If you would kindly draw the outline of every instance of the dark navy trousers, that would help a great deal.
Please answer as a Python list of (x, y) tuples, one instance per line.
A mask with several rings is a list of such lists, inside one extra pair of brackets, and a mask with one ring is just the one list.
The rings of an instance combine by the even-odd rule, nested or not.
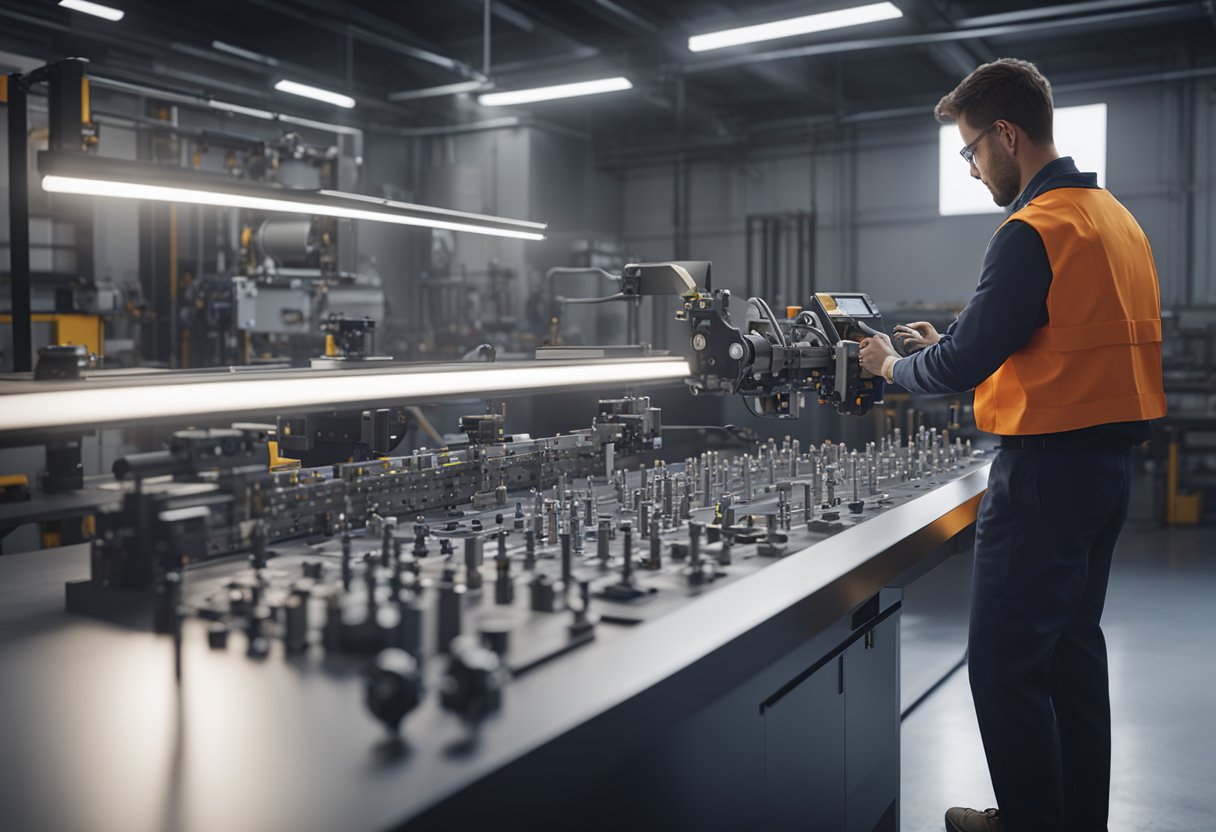
[(974, 702), (996, 798), (1009, 832), (1106, 832), (1109, 803), (1111, 733), (1106, 644), (1100, 626), (1114, 547), (1128, 511), (1132, 451), (1001, 449), (993, 462), (988, 487), (978, 514), (969, 641), (969, 673)]

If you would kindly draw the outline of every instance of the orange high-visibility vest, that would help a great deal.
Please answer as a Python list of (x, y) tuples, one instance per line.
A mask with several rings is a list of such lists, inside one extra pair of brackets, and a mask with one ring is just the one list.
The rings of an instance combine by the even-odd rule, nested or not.
[(1160, 302), (1158, 280), (1149, 242), (1133, 216), (1107, 190), (1065, 187), (1044, 192), (1005, 220), (1026, 222), (1038, 232), (1044, 244), (1053, 275), (1047, 298), (1049, 323), (1035, 331), (1028, 343), (1009, 357), (996, 372), (976, 388), (974, 405), (977, 428), (1000, 435), (1032, 435), (1062, 432), (1109, 423), (1160, 418), (1167, 410), (1162, 378)]

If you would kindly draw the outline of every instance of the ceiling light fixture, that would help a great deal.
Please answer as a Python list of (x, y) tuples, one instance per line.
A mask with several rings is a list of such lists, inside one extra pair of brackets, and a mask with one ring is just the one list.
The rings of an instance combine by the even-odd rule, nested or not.
[(633, 85), (626, 77), (614, 77), (574, 83), (518, 90), (483, 94), (478, 97), (478, 102), (483, 106), (505, 106), (557, 99), (606, 93), (631, 89)]
[(284, 189), (181, 168), (90, 156), (83, 154), (44, 151), (38, 155), (43, 189), (51, 192), (193, 204), (336, 217), (441, 229), (528, 240), (545, 240), (547, 225), (540, 223), (438, 208), (337, 191)]
[(355, 99), (349, 96), (289, 80), (281, 79), (273, 87), (279, 91), (328, 103), (348, 109), (353, 108), (356, 104)]
[(86, 0), (60, 0), (59, 6), (69, 9), (105, 19), (112, 22), (120, 21), (125, 15), (125, 11)]
[(718, 31), (689, 37), (688, 49), (693, 52), (699, 52), (757, 42), (783, 38), (870, 23), (902, 17), (902, 11), (890, 2), (881, 2), (861, 6), (819, 13), (755, 25)]

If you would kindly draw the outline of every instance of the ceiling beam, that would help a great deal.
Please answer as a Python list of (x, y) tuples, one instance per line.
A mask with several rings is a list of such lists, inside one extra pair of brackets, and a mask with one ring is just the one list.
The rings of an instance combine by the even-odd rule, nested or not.
[(486, 77), (482, 72), (467, 63), (442, 54), (434, 46), (421, 40), (412, 32), (382, 17), (361, 10), (349, 4), (336, 5), (322, 0), (293, 0), (289, 3), (278, 0), (245, 0), (250, 4), (338, 35), (383, 48), (403, 56), (441, 68), (470, 80), (485, 81)]
[(955, 25), (965, 28), (1016, 23), (1053, 18), (1105, 12), (1129, 8), (1168, 4), (1169, 0), (1088, 0), (1084, 2), (1040, 5), (1008, 12), (959, 19), (955, 21)]

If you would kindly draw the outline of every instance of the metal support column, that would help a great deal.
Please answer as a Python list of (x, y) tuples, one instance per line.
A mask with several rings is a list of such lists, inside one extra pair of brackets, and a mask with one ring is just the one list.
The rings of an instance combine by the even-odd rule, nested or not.
[(32, 334), (28, 186), (27, 105), (26, 80), (19, 72), (8, 75), (8, 175), (9, 187), (11, 301), (13, 328), (13, 369), (17, 372), (28, 372), (32, 370)]

